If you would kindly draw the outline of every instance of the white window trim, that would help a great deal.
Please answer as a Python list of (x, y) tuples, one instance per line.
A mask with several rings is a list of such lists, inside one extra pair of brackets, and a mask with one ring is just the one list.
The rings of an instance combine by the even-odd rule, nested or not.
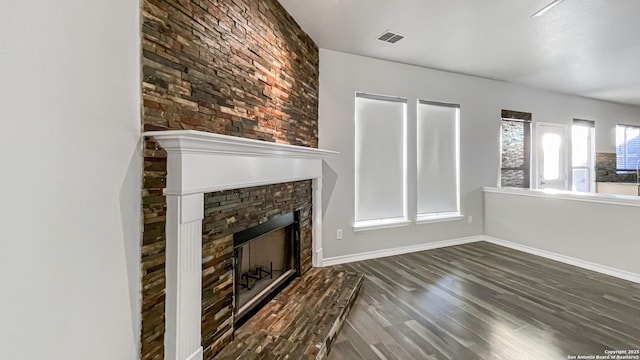
[(416, 220), (416, 224), (426, 224), (442, 222), (457, 221), (464, 219), (465, 216), (458, 212), (448, 212), (446, 213), (424, 214), (418, 214)]
[(391, 228), (402, 227), (411, 225), (411, 221), (405, 217), (400, 217), (398, 218), (380, 219), (374, 220), (370, 220), (355, 222), (353, 225), (353, 231), (355, 232), (373, 230)]

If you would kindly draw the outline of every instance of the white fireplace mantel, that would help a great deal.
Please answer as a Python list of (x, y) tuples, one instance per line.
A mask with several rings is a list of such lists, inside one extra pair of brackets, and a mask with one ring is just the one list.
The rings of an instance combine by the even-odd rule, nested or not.
[(167, 198), (166, 241), (166, 303), (165, 360), (203, 360), (201, 341), (201, 293), (202, 221), (204, 217), (204, 193), (255, 186), (311, 179), (313, 184), (313, 266), (322, 266), (322, 204), (322, 159), (337, 152), (312, 148), (282, 144), (190, 130), (150, 131), (142, 134), (156, 140), (167, 153), (167, 181), (165, 193)]

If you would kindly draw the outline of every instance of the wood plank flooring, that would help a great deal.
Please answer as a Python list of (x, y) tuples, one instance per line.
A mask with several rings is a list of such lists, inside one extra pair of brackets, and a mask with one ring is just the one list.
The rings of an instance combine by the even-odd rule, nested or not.
[(312, 359), (321, 360), (326, 359), (328, 352), (356, 299), (363, 283), (363, 275), (336, 268), (313, 268), (301, 277), (294, 280), (236, 331), (234, 340), (221, 351), (215, 358), (220, 360), (275, 359)]
[(329, 354), (329, 360), (384, 359), (453, 359), (457, 360), (492, 359), (516, 360), (523, 359), (567, 359), (571, 355), (604, 355), (605, 350), (640, 350), (640, 285), (485, 242), (476, 243), (341, 265), (345, 269), (366, 274), (362, 290)]

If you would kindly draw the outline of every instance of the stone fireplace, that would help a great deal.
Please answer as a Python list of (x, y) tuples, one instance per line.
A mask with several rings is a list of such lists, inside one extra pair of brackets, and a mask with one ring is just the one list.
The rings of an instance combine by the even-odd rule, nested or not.
[[(263, 281), (280, 271), (284, 273), (303, 273), (313, 265), (321, 267), (322, 251), (321, 216), (322, 159), (336, 152), (312, 148), (280, 144), (191, 130), (147, 131), (144, 136), (152, 137), (167, 151), (166, 283), (166, 306), (165, 359), (196, 360), (203, 359), (203, 342), (207, 341), (208, 352), (219, 350), (232, 335), (237, 314), (245, 315), (267, 295), (263, 290), (276, 287), (282, 279), (267, 284)], [(280, 255), (267, 260), (255, 256), (255, 252), (266, 252), (258, 242), (265, 234), (279, 239), (274, 242), (267, 240), (269, 249), (280, 247)], [(284, 195), (276, 211), (270, 204), (256, 206), (258, 213), (245, 216), (257, 200), (251, 197), (252, 190), (259, 199), (262, 192), (272, 194), (264, 198), (277, 199)], [(239, 291), (245, 271), (248, 288), (263, 288), (253, 294), (258, 297), (242, 303), (243, 294), (248, 298), (251, 293)], [(296, 192), (310, 191), (313, 206), (304, 207), (296, 202)], [(239, 274), (228, 276), (224, 266), (229, 259), (240, 264)], [(264, 233), (252, 240), (242, 241), (250, 231), (266, 226)], [(211, 304), (204, 304), (205, 297), (210, 290), (223, 298), (215, 298)], [(228, 301), (228, 284), (237, 291), (233, 306)], [(243, 210), (236, 216), (222, 214), (235, 206)], [(217, 281), (210, 281), (206, 274), (213, 273), (222, 268)], [(271, 221), (285, 220), (286, 225), (273, 227)], [(205, 216), (210, 207), (222, 213)], [(230, 228), (243, 228), (230, 234)], [(288, 213), (281, 213), (283, 208), (289, 208)], [(233, 192), (241, 189), (241, 196)], [(244, 200), (248, 206), (240, 206)]]
[[(223, 137), (187, 136), (164, 137), (164, 144), (159, 144), (152, 133), (144, 138), (143, 208), (141, 349), (140, 358), (144, 360), (183, 359), (202, 345), (205, 352), (220, 340), (230, 336), (232, 298), (231, 260), (233, 251), (233, 233), (291, 211), (301, 210), (301, 270), (311, 269), (312, 258), (320, 249), (312, 249), (311, 237), (319, 237), (312, 228), (317, 222), (310, 204), (319, 184), (314, 164), (321, 163), (322, 152), (302, 151), (300, 147), (317, 148), (318, 142), (319, 51), (316, 44), (276, 0), (173, 1), (143, 0), (141, 4), (141, 83), (143, 115), (142, 123), (144, 131), (193, 130), (236, 137), (230, 142)], [(174, 268), (187, 265), (179, 255), (190, 242), (175, 239), (190, 238), (200, 231), (203, 238), (191, 241), (203, 260), (198, 261), (193, 253), (193, 273), (202, 273), (202, 282), (190, 282)], [(243, 196), (252, 192), (268, 202), (261, 212), (252, 213), (219, 209), (237, 206), (234, 202), (247, 200)], [(277, 214), (270, 206), (267, 194), (281, 193), (304, 194), (305, 204), (290, 204), (293, 200), (279, 201)], [(181, 316), (183, 309), (191, 309), (197, 300), (174, 294), (193, 293), (177, 286), (199, 287), (202, 300), (200, 314), (188, 313), (188, 319)], [(200, 318), (200, 329), (193, 328), (187, 333), (177, 328)], [(264, 140), (249, 142), (235, 141), (238, 138)], [(294, 165), (283, 174), (280, 170), (289, 163)], [(169, 162), (165, 150), (173, 147)], [(298, 145), (292, 148), (272, 143)]]
[(267, 300), (271, 297), (285, 284), (294, 277), (300, 275), (300, 252), (298, 248), (300, 234), (299, 221), (299, 211), (279, 216), (261, 224), (234, 234), (233, 269), (234, 297), (234, 323), (236, 328), (240, 325)]
[[(211, 358), (230, 341), (237, 328), (238, 311), (242, 305), (236, 304), (234, 273), (234, 249), (241, 239), (250, 240), (260, 233), (252, 230), (262, 228), (292, 213), (296, 214), (296, 227), (298, 232), (293, 238), (294, 257), (299, 260), (299, 274), (305, 274), (312, 266), (313, 208), (312, 204), (313, 192), (312, 179), (291, 182), (270, 184), (205, 193), (204, 198), (205, 205), (202, 232), (203, 239), (202, 262), (202, 344), (205, 358)], [(251, 256), (255, 255), (256, 251), (251, 251)], [(252, 283), (256, 280), (249, 278)], [(248, 248), (245, 253), (248, 257)]]

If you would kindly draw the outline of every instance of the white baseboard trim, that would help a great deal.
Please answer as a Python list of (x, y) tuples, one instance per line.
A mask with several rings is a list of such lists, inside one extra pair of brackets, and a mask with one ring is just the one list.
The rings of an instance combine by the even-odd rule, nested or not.
[(614, 268), (563, 255), (535, 248), (509, 241), (504, 240), (489, 236), (484, 235), (478, 237), (480, 241), (485, 241), (497, 245), (521, 251), (571, 265), (600, 273), (636, 283), (640, 283), (640, 274), (633, 273), (628, 271)]
[(315, 251), (312, 256), (312, 263), (313, 267), (322, 267), (323, 259), (323, 249), (322, 248), (315, 250)]
[(397, 255), (471, 243), (475, 242), (484, 241), (497, 245), (525, 252), (531, 254), (600, 273), (636, 283), (640, 283), (640, 274), (635, 273), (583, 260), (576, 258), (539, 249), (509, 241), (485, 235), (478, 235), (467, 237), (394, 248), (345, 255), (322, 259), (322, 267), (330, 266)]
[(473, 236), (455, 239), (427, 243), (388, 249), (378, 250), (353, 254), (339, 256), (322, 259), (322, 267), (330, 266), (359, 261), (385, 257), (434, 249), (439, 248), (465, 244), (484, 240), (483, 236), (479, 235), (477, 236)]

